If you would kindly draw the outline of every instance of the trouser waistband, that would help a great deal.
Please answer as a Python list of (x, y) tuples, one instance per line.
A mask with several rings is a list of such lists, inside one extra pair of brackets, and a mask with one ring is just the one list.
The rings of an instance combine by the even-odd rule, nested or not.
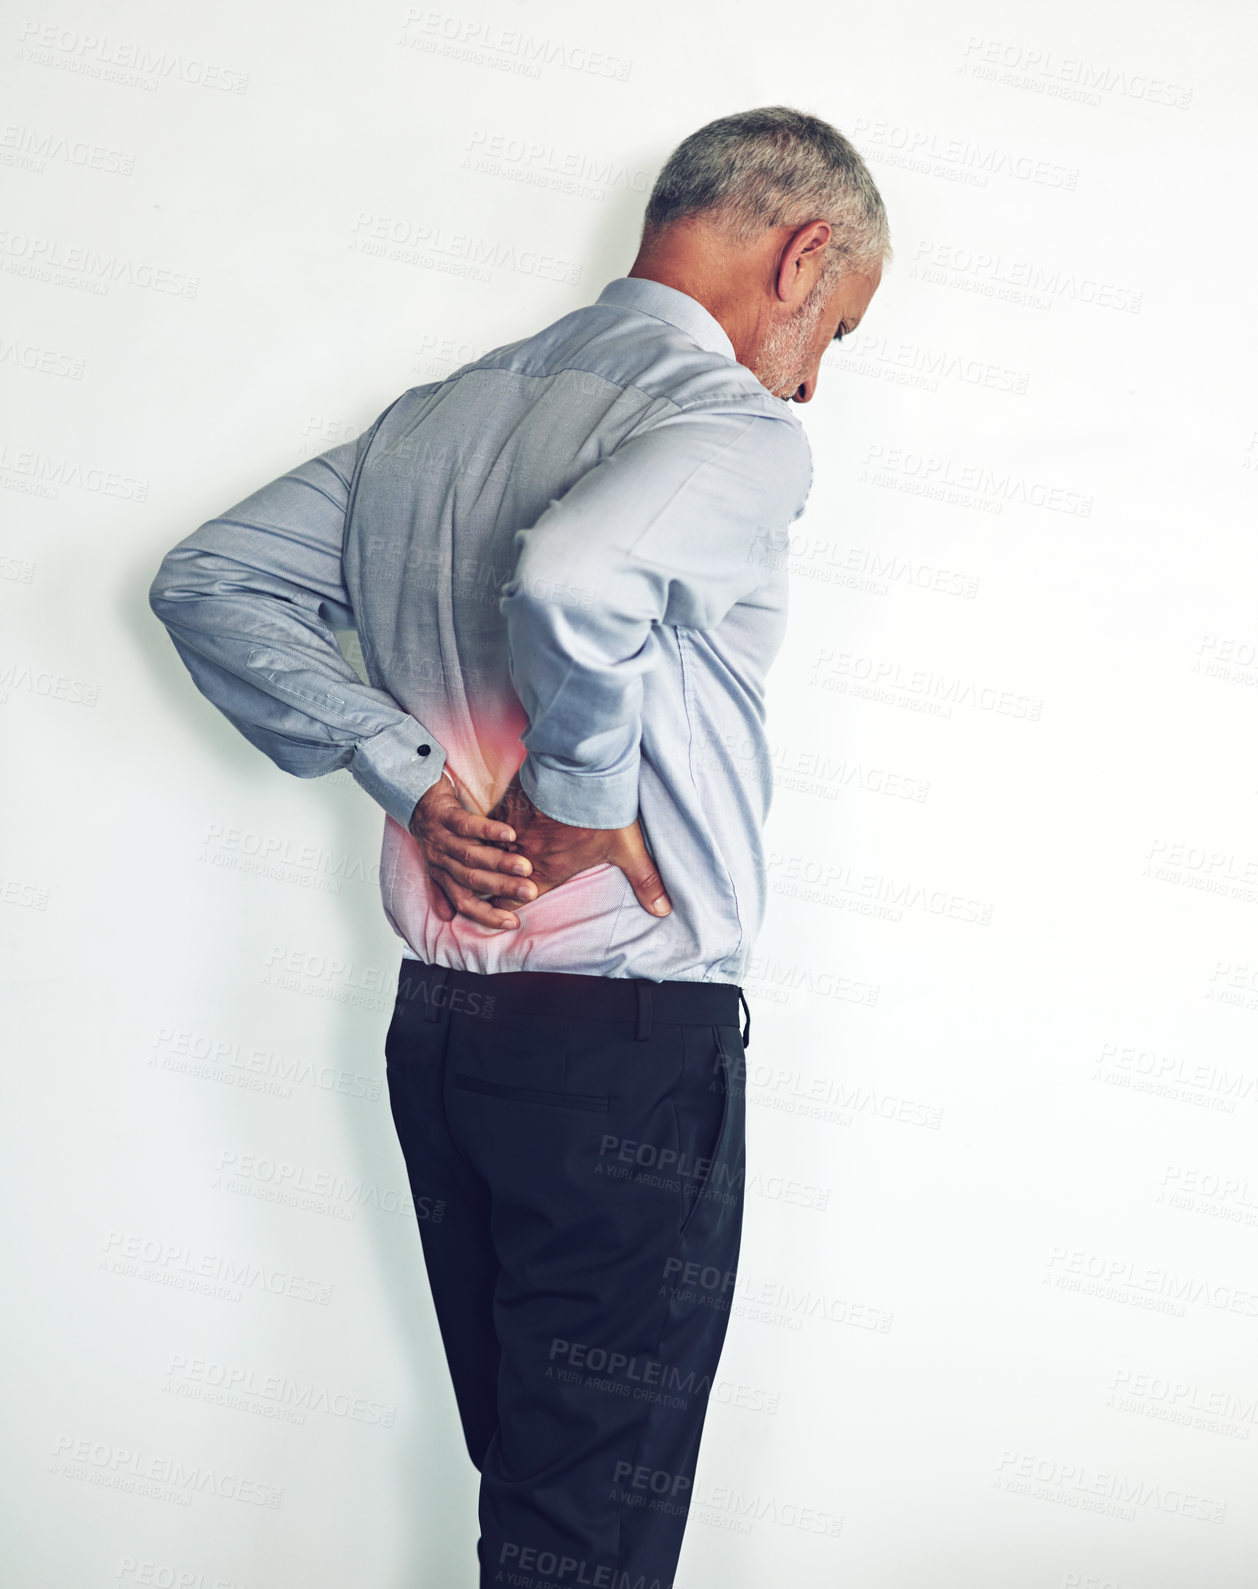
[(633, 1021), (638, 1039), (649, 1039), (653, 1021), (669, 1024), (739, 1025), (739, 1005), (747, 1014), (741, 1035), (744, 1047), (750, 1042), (750, 1012), (741, 988), (738, 984), (621, 978), (558, 972), (472, 972), (404, 957), (399, 972), (398, 1001), (420, 1000), (427, 1004), (426, 1019), (437, 1021), (444, 1008), (458, 1008), (455, 992), (479, 994), (478, 1005), (491, 998), (493, 1014), (556, 1015), (563, 1017)]

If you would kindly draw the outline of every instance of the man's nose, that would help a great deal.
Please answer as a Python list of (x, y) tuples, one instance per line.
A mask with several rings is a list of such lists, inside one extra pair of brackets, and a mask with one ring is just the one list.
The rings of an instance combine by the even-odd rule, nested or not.
[(816, 376), (806, 378), (797, 388), (789, 400), (796, 402), (803, 403), (809, 402), (814, 394), (816, 385)]

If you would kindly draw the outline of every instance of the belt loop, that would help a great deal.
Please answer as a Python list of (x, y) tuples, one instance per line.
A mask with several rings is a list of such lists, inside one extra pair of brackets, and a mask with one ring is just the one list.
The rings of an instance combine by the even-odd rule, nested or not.
[(636, 1036), (637, 1040), (649, 1039), (652, 1027), (652, 997), (650, 983), (645, 979), (637, 979), (637, 1025)]
[(426, 1020), (433, 1022), (438, 1020), (446, 1001), (438, 1003), (435, 996), (438, 991), (445, 988), (449, 978), (451, 967), (444, 965), (433, 967), (437, 974), (430, 983), (428, 989), (428, 1007), (425, 1013)]
[(749, 1045), (751, 1014), (749, 1007), (740, 986), (739, 991), (739, 1000), (742, 1008), (746, 1013), (746, 1021), (741, 1034), (744, 1048)]

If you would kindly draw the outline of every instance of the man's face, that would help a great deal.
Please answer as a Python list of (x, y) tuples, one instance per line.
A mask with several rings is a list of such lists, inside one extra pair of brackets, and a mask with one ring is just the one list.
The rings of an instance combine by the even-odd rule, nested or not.
[(845, 272), (831, 283), (821, 277), (799, 309), (773, 323), (750, 368), (764, 386), (776, 397), (808, 403), (815, 392), (822, 356), (833, 341), (852, 332), (860, 321), (881, 280), (881, 265), (871, 274)]

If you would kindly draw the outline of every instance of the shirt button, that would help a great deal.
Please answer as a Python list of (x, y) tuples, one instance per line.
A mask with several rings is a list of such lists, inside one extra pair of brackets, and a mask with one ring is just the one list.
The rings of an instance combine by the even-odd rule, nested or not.
[(418, 746), (417, 753), (421, 756), (427, 756), (431, 751), (431, 746), (425, 743)]

